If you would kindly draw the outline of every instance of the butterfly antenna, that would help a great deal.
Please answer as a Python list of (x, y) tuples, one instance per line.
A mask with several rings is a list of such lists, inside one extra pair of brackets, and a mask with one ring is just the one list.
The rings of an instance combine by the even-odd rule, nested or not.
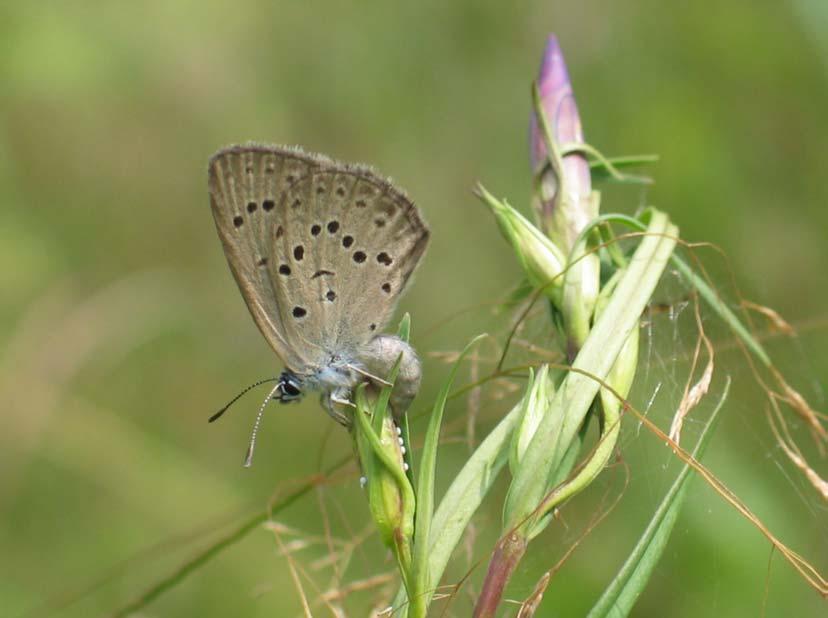
[(252, 389), (262, 384), (279, 380), (281, 378), (275, 377), (271, 378), (263, 379), (252, 384), (244, 389), (223, 407), (209, 418), (208, 422), (212, 423), (223, 415), (231, 405)]
[(270, 392), (261, 405), (255, 420), (244, 462), (244, 467), (250, 467), (252, 463), (253, 452), (262, 417), (266, 406), (273, 396), (281, 387), (281, 381)]

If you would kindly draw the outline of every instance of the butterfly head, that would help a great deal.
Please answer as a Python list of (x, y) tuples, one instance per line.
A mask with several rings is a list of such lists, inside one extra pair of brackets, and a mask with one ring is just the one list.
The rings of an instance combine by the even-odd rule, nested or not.
[(277, 400), (281, 403), (288, 403), (300, 400), (303, 395), (303, 382), (298, 376), (289, 370), (285, 370), (281, 374), (273, 396), (273, 400)]

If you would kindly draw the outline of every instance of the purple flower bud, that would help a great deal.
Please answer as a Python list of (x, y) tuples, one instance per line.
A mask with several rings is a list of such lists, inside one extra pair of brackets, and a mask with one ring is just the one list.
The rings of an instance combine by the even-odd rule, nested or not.
[[(543, 231), (561, 251), (568, 254), (585, 250), (574, 246), (581, 232), (598, 215), (598, 195), (592, 192), (589, 166), (585, 157), (579, 153), (564, 154), (564, 145), (584, 143), (580, 120), (567, 69), (556, 37), (552, 34), (547, 41), (537, 83), (537, 100), (533, 109), (541, 109), (546, 120), (554, 153), (548, 153), (543, 125), (533, 112), (530, 127), (530, 154), (534, 174), (541, 174), (532, 201)], [(561, 310), (563, 314), (568, 338), (567, 349), (572, 359), (589, 334), (590, 320), (600, 286), (600, 264), (596, 254), (576, 254), (572, 265), (566, 272)]]
[[(592, 218), (590, 169), (586, 159), (581, 154), (569, 154), (562, 159), (564, 182), (549, 173), (544, 174), (540, 196), (536, 206), (544, 230), (568, 250), (583, 227)], [(554, 35), (549, 35), (538, 77), (538, 86), (542, 106), (551, 128), (552, 135), (557, 145), (572, 143), (584, 143), (580, 119), (564, 58), (557, 39)], [(533, 170), (537, 171), (547, 158), (547, 149), (539, 121), (533, 112), (530, 123), (530, 157)], [(563, 200), (566, 204), (567, 213), (559, 213), (553, 218), (553, 213)], [(566, 195), (557, 195), (561, 185), (565, 187)]]

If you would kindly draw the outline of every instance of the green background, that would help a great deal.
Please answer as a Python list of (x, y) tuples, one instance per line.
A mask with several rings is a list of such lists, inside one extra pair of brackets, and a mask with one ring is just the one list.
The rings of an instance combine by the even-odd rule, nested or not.
[[(491, 311), (521, 276), (491, 217), (469, 192), (476, 179), (525, 211), (530, 189), (526, 140), (530, 85), (548, 32), (556, 32), (566, 55), (587, 139), (608, 154), (658, 152), (652, 189), (609, 188), (601, 208), (628, 211), (649, 202), (669, 212), (688, 240), (714, 242), (724, 249), (742, 294), (774, 308), (801, 329), (801, 338), (770, 343), (794, 384), (824, 412), (827, 289), (828, 15), (818, 0), (794, 3), (521, 2), (305, 3), (204, 2), (4, 3), (0, 11), (0, 615), (102, 615), (124, 603), (242, 516), (264, 508), (273, 494), (350, 452), (349, 438), (324, 415), (313, 396), (299, 406), (269, 410), (252, 470), (240, 466), (259, 395), (245, 399), (217, 426), (205, 418), (245, 384), (282, 369), (250, 319), (226, 265), (208, 208), (205, 161), (220, 146), (249, 139), (301, 145), (342, 159), (369, 162), (403, 186), (421, 207), (434, 232), (430, 250), (402, 306), (413, 315), (414, 342), (425, 358), (426, 382), (418, 402), (431, 402), (445, 365), (429, 353), (456, 350), (484, 328), (502, 338), (512, 318)], [(741, 517), (697, 480), (665, 556), (634, 613), (641, 616), (823, 616), (827, 606)], [(621, 504), (590, 534), (552, 581), (539, 616), (575, 616), (584, 614), (625, 556), (674, 473), (671, 456), (658, 441), (629, 421), (622, 444), (623, 459), (589, 493), (566, 507), (552, 529), (536, 541), (506, 596), (520, 600), (617, 494), (630, 474)], [(727, 351), (727, 333), (710, 321), (711, 333), (725, 350), (717, 359), (717, 387), (728, 373), (736, 384), (706, 462), (784, 541), (828, 572), (827, 509), (781, 455), (766, 427), (764, 400), (742, 356)], [(300, 616), (300, 600), (272, 533), (259, 529), (148, 608), (146, 616)], [(329, 552), (318, 540), (328, 522), (337, 538), (354, 539), (369, 528), (367, 509), (354, 470), (277, 518), (316, 542), (294, 556), (314, 582), (304, 581), (310, 598), (329, 587), (331, 572), (312, 563)], [(657, 384), (663, 384), (650, 416), (665, 428), (687, 376), (686, 360), (696, 340), (680, 319), (656, 321), (634, 403), (643, 408)], [(459, 581), (470, 563), (478, 566), (447, 614), (466, 616), (495, 538), (506, 484), (500, 484), (477, 521), (468, 564), (464, 550), (446, 581)], [(393, 569), (376, 536), (363, 540), (342, 580), (346, 583)], [(515, 395), (497, 401), (500, 388), (483, 390), (478, 437), (507, 409)], [(441, 452), (441, 488), (463, 461), (466, 446), (450, 441)], [(344, 602), (349, 615), (364, 616), (381, 595), (365, 591)], [(457, 400), (448, 408), (446, 436), (462, 436), (466, 406)], [(733, 299), (727, 267), (708, 250), (710, 271)], [(544, 343), (542, 314), (526, 336)], [(817, 459), (805, 432), (798, 432), (808, 456)], [(665, 292), (664, 301), (682, 300), (681, 289)]]

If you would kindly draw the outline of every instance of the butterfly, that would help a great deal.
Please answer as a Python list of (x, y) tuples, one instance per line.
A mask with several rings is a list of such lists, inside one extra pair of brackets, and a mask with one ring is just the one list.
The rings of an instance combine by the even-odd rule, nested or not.
[(323, 155), (307, 153), (297, 147), (247, 144), (225, 147), (210, 158), (208, 185), (216, 227), (233, 275), (255, 323), (285, 366), (269, 397), (284, 403), (297, 400), (308, 390), (320, 390), (323, 406), (334, 419), (347, 426), (351, 423), (347, 410), (351, 390), (362, 381), (381, 386), (399, 357), (401, 366), (389, 402), (396, 417), (402, 416), (419, 388), (421, 365), (412, 347), (394, 335), (381, 334), (427, 247), (430, 233), (417, 208), (402, 190), (366, 166), (341, 163)]

